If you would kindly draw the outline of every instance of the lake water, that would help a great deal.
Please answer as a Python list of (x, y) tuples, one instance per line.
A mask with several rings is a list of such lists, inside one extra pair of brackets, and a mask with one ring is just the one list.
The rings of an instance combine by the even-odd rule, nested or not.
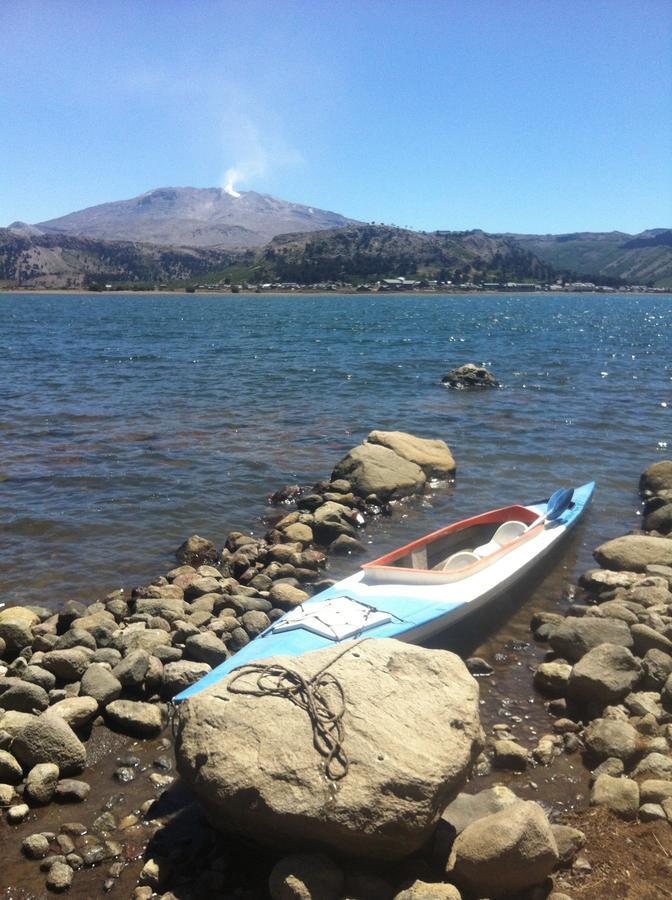
[[(593, 507), (561, 564), (570, 576), (589, 565), (594, 545), (638, 525), (637, 478), (649, 463), (672, 455), (672, 300), (669, 296), (505, 295), (192, 296), (36, 295), (0, 294), (0, 582), (3, 601), (55, 605), (67, 598), (90, 600), (114, 588), (143, 582), (172, 566), (174, 549), (194, 531), (220, 543), (232, 527), (260, 532), (267, 495), (287, 482), (312, 482), (328, 475), (338, 459), (373, 428), (402, 430), (446, 440), (459, 464), (455, 484), (398, 507), (393, 517), (371, 526), (366, 537), (375, 555), (456, 518), (509, 502), (537, 500), (559, 486), (598, 481)], [(438, 382), (447, 369), (471, 361), (489, 366), (503, 389), (479, 393), (445, 390)], [(341, 575), (356, 565), (349, 558), (333, 564), (332, 574)]]

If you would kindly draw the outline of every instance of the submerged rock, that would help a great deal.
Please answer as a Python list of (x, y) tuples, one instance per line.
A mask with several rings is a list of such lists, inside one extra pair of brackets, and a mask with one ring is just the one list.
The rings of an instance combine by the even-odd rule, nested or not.
[[(344, 777), (332, 783), (325, 778), (321, 756), (316, 752), (310, 719), (305, 711), (283, 696), (256, 694), (257, 675), (232, 675), (180, 705), (176, 753), (180, 774), (195, 792), (214, 826), (242, 832), (272, 846), (320, 842), (345, 853), (380, 858), (398, 858), (411, 852), (426, 841), (447, 802), (463, 784), (482, 745), (478, 706), (478, 687), (460, 659), (452, 653), (423, 649), (383, 639), (349, 643), (296, 658), (279, 658), (267, 661), (288, 667), (308, 678), (324, 668), (341, 684), (344, 693), (343, 748), (350, 765)], [(325, 685), (325, 694), (338, 708), (339, 696), (333, 686)], [(233, 679), (252, 693), (231, 693), (228, 689)]]
[(498, 387), (499, 383), (489, 371), (484, 366), (477, 366), (473, 363), (469, 363), (451, 370), (442, 377), (442, 383), (446, 386), (460, 389), (467, 388), (479, 388)]

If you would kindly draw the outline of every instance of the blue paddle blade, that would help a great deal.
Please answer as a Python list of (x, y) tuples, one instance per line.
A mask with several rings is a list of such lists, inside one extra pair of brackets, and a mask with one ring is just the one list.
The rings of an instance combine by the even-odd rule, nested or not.
[(560, 489), (552, 494), (548, 501), (545, 516), (546, 520), (556, 520), (569, 506), (573, 496), (573, 489)]

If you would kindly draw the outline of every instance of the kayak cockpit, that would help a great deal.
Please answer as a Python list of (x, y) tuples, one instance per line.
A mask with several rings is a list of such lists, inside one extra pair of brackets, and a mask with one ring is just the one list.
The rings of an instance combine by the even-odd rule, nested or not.
[(362, 566), (365, 583), (405, 582), (410, 583), (437, 583), (454, 581), (469, 576), (484, 567), (492, 564), (504, 554), (540, 532), (541, 523), (530, 529), (538, 519), (538, 513), (533, 509), (518, 505), (512, 505), (467, 519), (437, 531)]

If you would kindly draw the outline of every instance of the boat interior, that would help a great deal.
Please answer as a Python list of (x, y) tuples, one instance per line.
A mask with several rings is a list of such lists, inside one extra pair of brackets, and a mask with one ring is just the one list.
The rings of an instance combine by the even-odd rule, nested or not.
[(438, 572), (458, 571), (496, 553), (528, 533), (528, 527), (537, 520), (537, 515), (527, 507), (513, 506), (472, 518), (433, 533), (363, 566), (364, 570), (385, 567)]

